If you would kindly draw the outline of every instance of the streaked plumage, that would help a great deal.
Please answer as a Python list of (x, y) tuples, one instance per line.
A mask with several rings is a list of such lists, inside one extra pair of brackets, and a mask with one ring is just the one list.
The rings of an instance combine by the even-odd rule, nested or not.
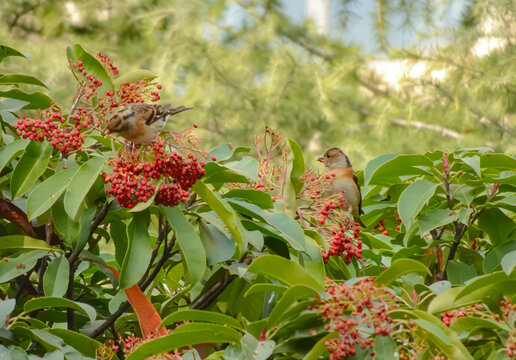
[(126, 139), (136, 144), (142, 144), (149, 143), (161, 133), (166, 123), (171, 116), (189, 109), (184, 106), (180, 106), (176, 108), (171, 108), (171, 105), (145, 104), (139, 103), (134, 103), (126, 106), (122, 109), (116, 112), (108, 121), (107, 128), (109, 132), (116, 132)]

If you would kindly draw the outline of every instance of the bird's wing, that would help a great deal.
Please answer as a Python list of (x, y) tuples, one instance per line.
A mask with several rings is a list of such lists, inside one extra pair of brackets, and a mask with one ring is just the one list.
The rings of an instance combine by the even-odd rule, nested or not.
[(358, 190), (358, 199), (359, 197), (358, 211), (360, 215), (363, 215), (364, 213), (362, 209), (362, 199), (360, 186), (358, 178), (354, 172), (353, 173), (353, 179), (356, 185), (356, 187)]
[(135, 113), (137, 119), (144, 119), (146, 125), (149, 125), (156, 121), (156, 114), (157, 110), (156, 109), (153, 105), (145, 104), (133, 104), (132, 109)]

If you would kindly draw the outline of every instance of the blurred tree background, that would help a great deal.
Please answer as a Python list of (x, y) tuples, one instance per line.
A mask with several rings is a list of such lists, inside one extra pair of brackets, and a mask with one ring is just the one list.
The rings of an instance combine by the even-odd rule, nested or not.
[[(134, 0), (118, 1), (1, 0), (0, 5), (0, 37), (3, 43), (32, 54), (34, 61), (19, 68), (21, 62), (6, 59), (1, 66), (18, 72), (36, 75), (56, 90), (50, 90), (51, 97), (67, 105), (75, 89), (61, 90), (75, 86), (64, 55), (67, 44), (80, 43), (91, 52), (99, 51), (110, 55), (123, 72), (140, 67), (156, 74), (163, 87), (161, 102), (194, 106), (195, 110), (176, 118), (172, 127), (182, 128), (194, 122), (199, 125), (200, 134), (208, 148), (225, 141), (248, 146), (252, 135), (262, 133), (265, 126), (276, 128), (302, 145), (309, 159), (319, 155), (328, 147), (339, 146), (346, 150), (359, 170), (370, 159), (382, 153), (409, 153), (440, 149), (447, 151), (460, 147), (487, 147), (510, 154), (516, 153), (516, 3), (512, 0), (477, 1), (457, 0), (423, 0), (331, 1), (332, 23), (326, 24), (330, 31), (308, 15), (302, 19), (291, 16), (292, 2), (277, 0)], [(373, 50), (364, 48), (351, 41), (350, 24), (357, 15), (357, 6), (367, 7), (368, 21), (376, 36)], [(462, 7), (460, 18), (448, 27), (442, 21), (458, 2)], [(411, 43), (399, 48), (393, 40), (400, 31), (410, 33)], [(297, 7), (304, 7), (306, 2), (298, 0)]]

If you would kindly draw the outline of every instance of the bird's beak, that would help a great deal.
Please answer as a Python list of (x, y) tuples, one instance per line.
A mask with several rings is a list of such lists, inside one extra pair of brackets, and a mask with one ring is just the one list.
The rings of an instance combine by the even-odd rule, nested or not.
[(320, 157), (316, 159), (318, 162), (322, 162), (323, 163), (324, 162), (324, 158), (322, 157)]

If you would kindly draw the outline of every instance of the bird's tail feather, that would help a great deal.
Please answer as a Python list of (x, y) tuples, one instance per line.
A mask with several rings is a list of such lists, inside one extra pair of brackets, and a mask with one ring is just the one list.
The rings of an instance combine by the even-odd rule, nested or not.
[(183, 105), (180, 106), (175, 108), (171, 108), (167, 110), (167, 113), (170, 115), (174, 115), (187, 110), (194, 109), (191, 107), (186, 107)]

